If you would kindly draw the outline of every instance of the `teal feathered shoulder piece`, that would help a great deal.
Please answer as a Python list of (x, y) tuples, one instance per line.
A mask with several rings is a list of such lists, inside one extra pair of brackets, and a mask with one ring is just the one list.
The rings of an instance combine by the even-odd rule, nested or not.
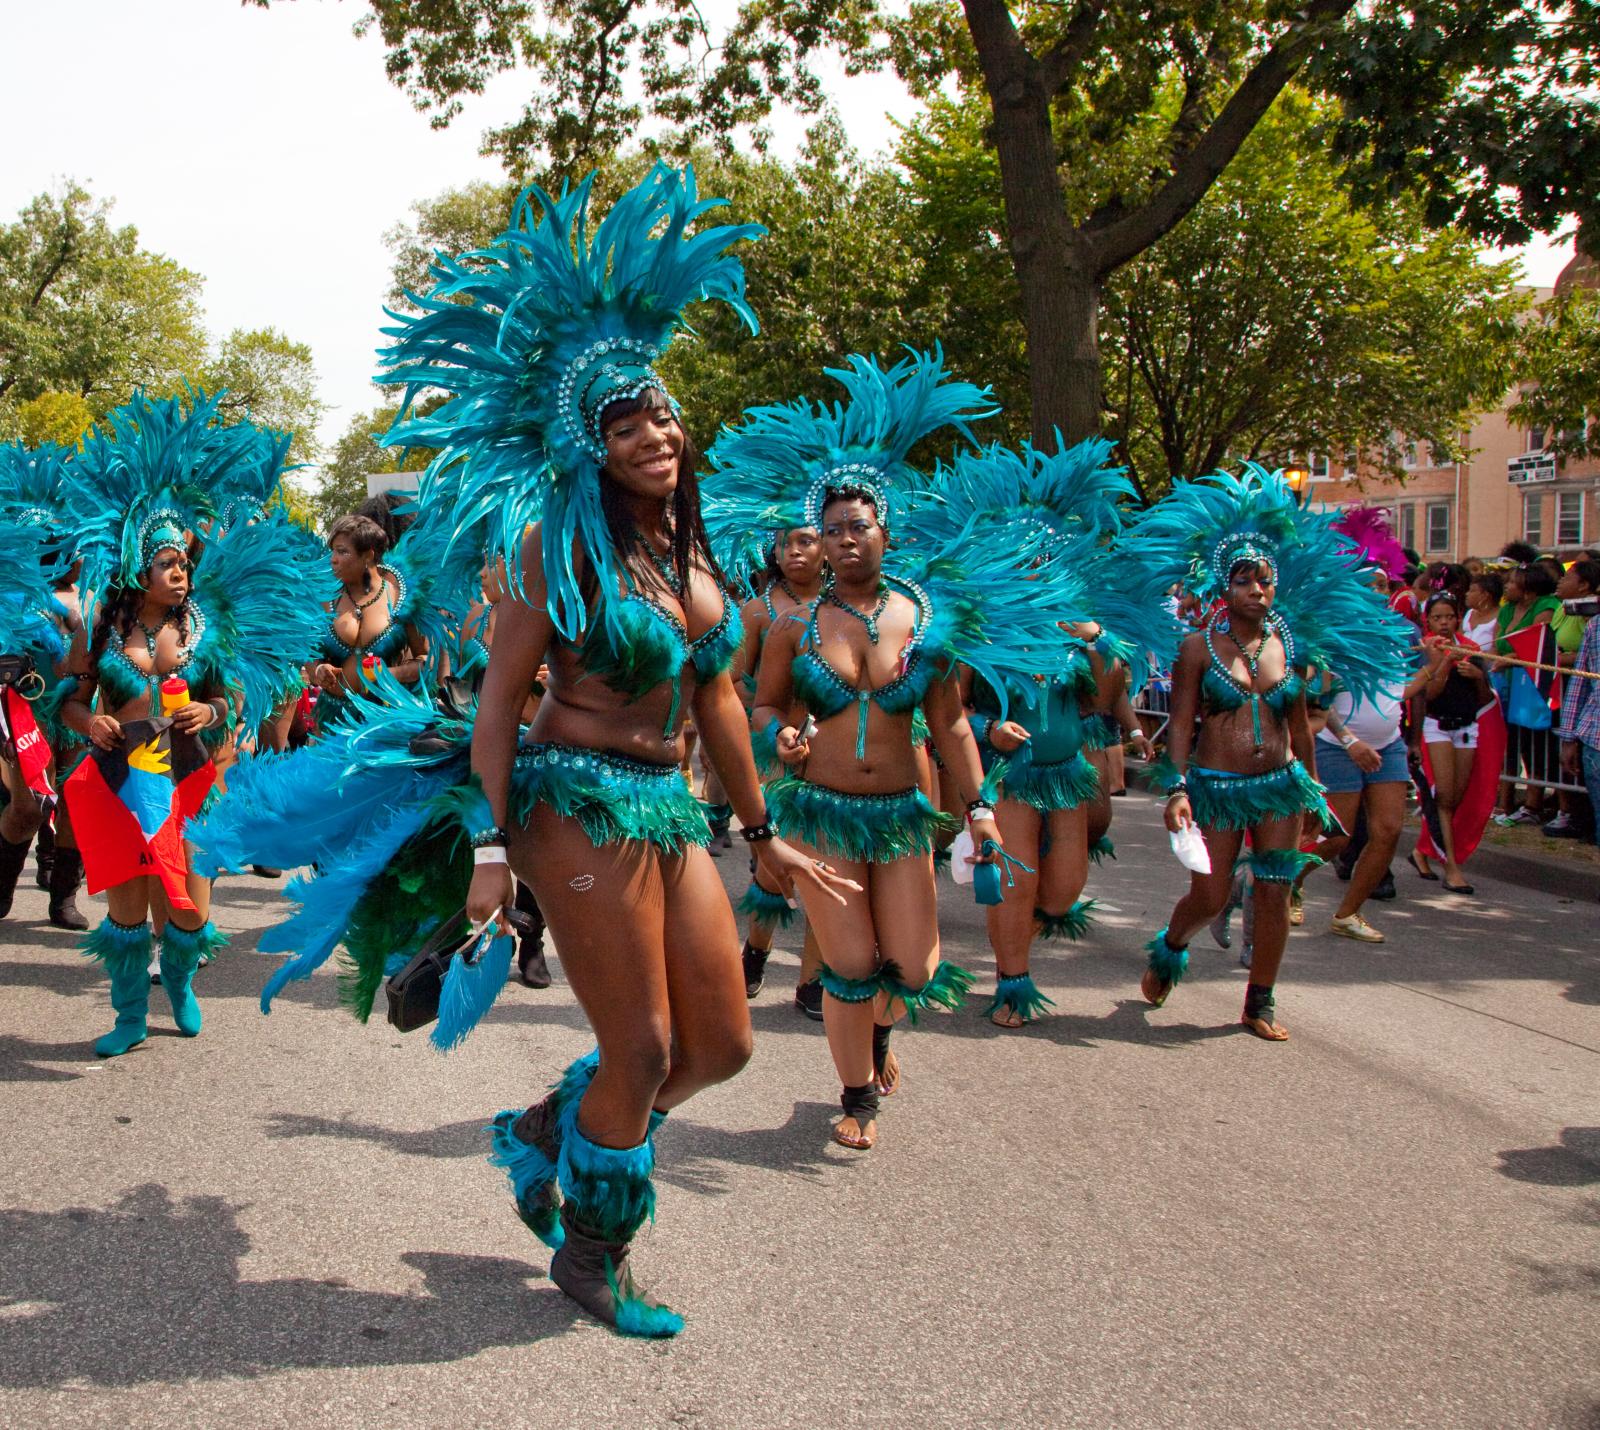
[(844, 368), (825, 370), (844, 390), (846, 401), (814, 403), (806, 399), (748, 409), (736, 426), (724, 430), (707, 456), (711, 470), (702, 482), (703, 515), (712, 547), (724, 571), (741, 572), (761, 565), (775, 533), (801, 526), (819, 527), (823, 493), (830, 487), (853, 486), (873, 492), (883, 524), (891, 526), (908, 493), (926, 485), (926, 480), (909, 462), (912, 451), (924, 438), (943, 433), (972, 442), (971, 423), (999, 411), (987, 389), (953, 379), (945, 369), (941, 350), (914, 352), (887, 368), (874, 357), (852, 355)]
[(1243, 559), (1269, 564), (1277, 580), (1274, 611), (1286, 621), (1293, 639), (1295, 666), (1328, 671), (1357, 697), (1368, 697), (1403, 684), (1409, 663), (1410, 627), (1373, 588), (1358, 542), (1337, 530), (1334, 516), (1303, 508), (1281, 474), (1248, 462), (1238, 476), (1220, 472), (1201, 480), (1175, 482), (1172, 491), (1132, 525), (1125, 543), (1153, 566), (1162, 582), (1179, 582), (1206, 602), (1225, 593), (1232, 568)]
[[(520, 196), (510, 228), (485, 249), (434, 260), (430, 292), (408, 296), (417, 313), (392, 313), (391, 345), (380, 351), (381, 382), (404, 387), (403, 418), (384, 440), (391, 445), (439, 448), (431, 499), (449, 507), (449, 542), (462, 544), (475, 564), (486, 551), (505, 557), (513, 589), (522, 589), (521, 549), (529, 527), (539, 521), (550, 615), (564, 638), (578, 640), (588, 621), (577, 562), (587, 561), (596, 574), (607, 618), (622, 583), (601, 506), (598, 472), (606, 457), (598, 423), (607, 403), (665, 387), (652, 365), (684, 326), (683, 311), (695, 301), (722, 301), (756, 332), (756, 317), (745, 300), (743, 266), (727, 250), (765, 232), (758, 225), (723, 225), (690, 231), (723, 200), (700, 200), (692, 170), (658, 164), (595, 225), (591, 226), (593, 175), (555, 197), (536, 185)], [(428, 416), (406, 416), (415, 397), (427, 390), (442, 390), (448, 399)]]
[(14, 520), (44, 526), (61, 526), (64, 520), (67, 482), (72, 452), (51, 441), (31, 449), (19, 441), (0, 444), (0, 503)]
[(293, 434), (276, 432), (246, 420), (212, 428), (203, 458), (206, 469), (216, 474), (211, 497), (217, 512), (216, 529), (230, 529), (261, 519), (281, 492)]
[(269, 716), (285, 694), (299, 681), (301, 667), (314, 658), (328, 621), (317, 595), (328, 585), (328, 569), (322, 544), (277, 509), (259, 519), (223, 530), (206, 541), (194, 574), (193, 597), (206, 623), (194, 657), (202, 679), (226, 689), (242, 700), (241, 725), (249, 731)]

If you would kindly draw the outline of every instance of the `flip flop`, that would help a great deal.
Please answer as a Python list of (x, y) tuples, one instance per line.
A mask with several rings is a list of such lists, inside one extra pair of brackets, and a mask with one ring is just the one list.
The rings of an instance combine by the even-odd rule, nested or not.
[(1469, 884), (1459, 885), (1451, 885), (1445, 882), (1442, 886), (1444, 891), (1461, 896), (1471, 896), (1475, 894), (1475, 887)]
[(1430, 869), (1426, 870), (1417, 862), (1415, 851), (1407, 857), (1409, 862), (1420, 878), (1429, 881), (1440, 882), (1440, 875)]

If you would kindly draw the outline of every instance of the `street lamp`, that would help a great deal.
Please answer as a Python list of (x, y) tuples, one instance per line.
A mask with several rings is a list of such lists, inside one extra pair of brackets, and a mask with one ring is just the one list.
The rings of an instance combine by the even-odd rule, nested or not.
[(1292, 466), (1283, 470), (1283, 477), (1298, 503), (1303, 502), (1310, 474), (1307, 468), (1296, 466)]

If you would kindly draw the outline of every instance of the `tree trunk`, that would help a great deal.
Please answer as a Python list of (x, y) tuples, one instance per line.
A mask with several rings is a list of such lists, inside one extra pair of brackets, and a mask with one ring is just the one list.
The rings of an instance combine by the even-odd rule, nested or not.
[(1050, 120), (1051, 90), (1038, 62), (1023, 46), (1005, 5), (993, 0), (966, 0), (966, 12), (995, 116), (990, 134), (999, 162), (1010, 252), (1019, 284), (1030, 374), (1031, 427), (1034, 444), (1054, 451), (1057, 429), (1067, 445), (1098, 433), (1101, 420), (1101, 376), (1098, 343), (1099, 276), (1085, 239), (1071, 227), (1057, 169), (1057, 153)]

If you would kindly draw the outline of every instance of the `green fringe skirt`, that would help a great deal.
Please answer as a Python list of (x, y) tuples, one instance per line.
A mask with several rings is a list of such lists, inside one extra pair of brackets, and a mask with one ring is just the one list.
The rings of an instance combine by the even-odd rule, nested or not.
[(1266, 819), (1307, 812), (1315, 813), (1326, 825), (1331, 821), (1324, 790), (1299, 761), (1293, 759), (1276, 770), (1250, 775), (1213, 770), (1192, 765), (1187, 770), (1187, 789), (1194, 817), (1202, 827), (1223, 830), (1246, 829)]
[(960, 829), (959, 822), (935, 808), (918, 787), (886, 794), (856, 794), (837, 790), (790, 775), (773, 782), (766, 790), (768, 810), (784, 837), (798, 839), (825, 853), (862, 862), (880, 864), (911, 856), (931, 854), (938, 833)]
[(543, 803), (563, 816), (575, 818), (596, 848), (628, 840), (643, 840), (668, 853), (679, 853), (686, 845), (707, 845), (712, 837), (701, 805), (686, 785), (678, 766), (640, 762), (603, 750), (557, 744), (524, 744), (518, 751), (510, 783), (510, 818), (525, 824), (535, 806)]
[(1020, 801), (1044, 815), (1056, 810), (1069, 810), (1098, 798), (1100, 787), (1098, 772), (1081, 750), (1070, 759), (1042, 764), (1023, 761), (1004, 767), (1000, 789), (1001, 797)]

